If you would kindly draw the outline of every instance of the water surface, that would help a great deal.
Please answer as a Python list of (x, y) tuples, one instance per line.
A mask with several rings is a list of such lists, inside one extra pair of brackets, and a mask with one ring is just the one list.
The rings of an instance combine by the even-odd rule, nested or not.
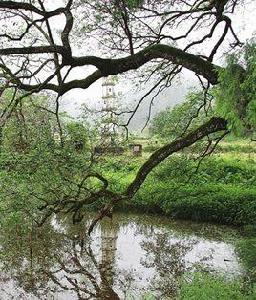
[(164, 217), (141, 215), (116, 214), (112, 220), (108, 219), (102, 221), (95, 229), (90, 239), (86, 233), (90, 218), (78, 225), (73, 225), (67, 220), (57, 216), (41, 228), (34, 226), (19, 226), (0, 234), (1, 252), (0, 299), (52, 299), (56, 300), (85, 299), (142, 299), (143, 295), (150, 293), (158, 299), (173, 299), (177, 293), (181, 278), (189, 280), (195, 270), (220, 273), (228, 277), (234, 277), (242, 274), (242, 268), (236, 255), (234, 245), (239, 236), (235, 230), (225, 226), (219, 226), (179, 221), (173, 221)]

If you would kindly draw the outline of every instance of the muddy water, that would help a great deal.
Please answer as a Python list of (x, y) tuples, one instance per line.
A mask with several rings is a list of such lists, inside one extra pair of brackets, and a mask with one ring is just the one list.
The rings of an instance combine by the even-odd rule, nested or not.
[(156, 299), (173, 299), (177, 293), (181, 278), (189, 280), (196, 270), (221, 273), (228, 277), (235, 277), (241, 275), (243, 271), (235, 252), (234, 245), (239, 236), (235, 230), (228, 227), (177, 221), (157, 216), (117, 214), (112, 220), (108, 219), (98, 225), (90, 238), (86, 235), (86, 229), (89, 222), (89, 218), (79, 225), (72, 225), (69, 221), (62, 218), (55, 218), (50, 222), (40, 229), (30, 225), (19, 226), (5, 232), (1, 232), (1, 252), (0, 299), (57, 299), (61, 300), (78, 299), (141, 299), (146, 295), (154, 295)]

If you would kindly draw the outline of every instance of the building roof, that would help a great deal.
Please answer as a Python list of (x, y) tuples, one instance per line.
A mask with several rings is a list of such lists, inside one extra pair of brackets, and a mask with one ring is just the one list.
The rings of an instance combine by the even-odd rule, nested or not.
[(104, 77), (102, 81), (102, 86), (115, 86), (115, 83), (112, 77), (110, 76), (106, 77)]

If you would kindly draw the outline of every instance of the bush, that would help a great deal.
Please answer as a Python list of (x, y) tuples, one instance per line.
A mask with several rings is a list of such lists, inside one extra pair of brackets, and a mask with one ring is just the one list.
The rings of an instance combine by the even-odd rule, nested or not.
[(187, 185), (180, 187), (170, 184), (159, 182), (152, 187), (151, 183), (146, 184), (137, 194), (129, 205), (143, 211), (158, 212), (162, 212), (175, 218), (189, 219), (199, 221), (208, 221), (226, 224), (239, 225), (253, 223), (256, 218), (256, 189), (248, 189), (241, 187), (235, 187), (232, 185), (226, 185), (222, 184), (214, 185), (210, 184), (198, 186), (191, 185)]

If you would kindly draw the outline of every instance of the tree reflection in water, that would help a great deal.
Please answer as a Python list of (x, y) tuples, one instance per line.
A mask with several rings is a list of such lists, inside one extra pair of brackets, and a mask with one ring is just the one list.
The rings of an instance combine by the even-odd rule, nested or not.
[[(87, 224), (73, 225), (61, 219), (47, 224), (41, 229), (27, 224), (10, 227), (1, 233), (0, 241), (1, 249), (1, 268), (0, 285), (2, 290), (1, 295), (5, 295), (3, 299), (32, 299), (32, 295), (38, 299), (136, 299), (144, 292), (150, 290), (161, 299), (169, 299), (176, 294), (179, 286), (179, 281), (185, 272), (191, 268), (186, 262), (186, 254), (198, 243), (198, 239), (181, 237), (172, 231), (160, 230), (156, 227), (152, 226), (145, 221), (138, 223), (122, 217), (114, 222), (110, 220), (104, 220), (98, 226), (92, 239), (86, 235), (87, 229)], [(124, 228), (134, 228), (124, 236), (128, 240), (132, 234), (140, 239), (140, 251), (144, 253), (140, 263), (140, 270), (145, 271), (153, 269), (150, 284), (144, 282), (142, 286), (138, 279), (141, 274), (121, 269), (117, 256), (117, 247), (122, 241), (119, 236), (124, 234)], [(135, 250), (129, 241), (131, 256)]]
[(147, 256), (142, 262), (143, 265), (148, 268), (153, 267), (156, 269), (156, 272), (150, 283), (150, 289), (156, 292), (161, 296), (161, 299), (167, 298), (171, 295), (176, 295), (178, 291), (179, 285), (180, 280), (183, 275), (191, 269), (187, 264), (185, 257), (186, 255), (193, 247), (199, 241), (193, 240), (179, 240), (171, 239), (167, 233), (159, 233), (152, 236), (147, 240), (142, 243), (142, 248), (147, 252)]
[[(38, 298), (47, 297), (54, 295), (67, 300), (70, 297), (81, 299), (120, 299), (112, 287), (114, 280), (114, 267), (116, 247), (117, 231), (115, 227), (105, 222), (98, 228), (101, 232), (101, 245), (99, 245), (100, 252), (92, 249), (93, 243), (91, 239), (86, 235), (86, 226), (75, 227), (66, 225), (62, 233), (56, 230), (49, 223), (43, 228), (39, 228), (33, 229), (17, 227), (7, 234), (10, 236), (1, 236), (2, 254), (2, 269), (6, 276), (0, 278), (2, 283), (10, 281), (21, 289), (18, 295), (15, 287), (10, 288), (10, 284), (6, 285), (7, 287), (2, 289), (7, 297), (14, 297), (14, 299), (27, 299), (30, 293)], [(96, 243), (93, 247), (97, 248)]]

